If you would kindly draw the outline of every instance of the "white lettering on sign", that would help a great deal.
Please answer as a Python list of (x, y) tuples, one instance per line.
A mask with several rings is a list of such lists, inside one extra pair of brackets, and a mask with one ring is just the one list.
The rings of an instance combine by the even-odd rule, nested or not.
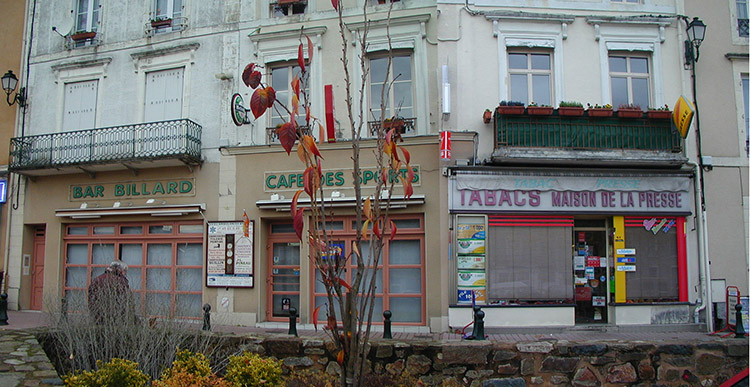
[(636, 270), (636, 266), (634, 265), (621, 265), (617, 266), (617, 271), (620, 272), (635, 272)]
[(621, 255), (635, 255), (636, 253), (636, 249), (632, 248), (625, 248), (623, 249), (618, 249), (616, 250), (616, 254)]

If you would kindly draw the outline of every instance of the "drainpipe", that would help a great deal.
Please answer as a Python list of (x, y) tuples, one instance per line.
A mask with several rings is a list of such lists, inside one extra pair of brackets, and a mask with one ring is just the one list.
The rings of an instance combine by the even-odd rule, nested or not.
[[(694, 322), (699, 324), (699, 314), (702, 310), (706, 309), (706, 320), (708, 332), (713, 332), (713, 313), (709, 279), (710, 277), (710, 263), (708, 251), (707, 220), (705, 208), (702, 204), (700, 210), (700, 215), (696, 214), (697, 222), (699, 265), (699, 278), (701, 294), (700, 305), (694, 311)], [(691, 166), (696, 179), (699, 179), (700, 167), (696, 162), (689, 161), (687, 164)], [(704, 195), (697, 183), (695, 186), (695, 199), (696, 203), (702, 203), (701, 197)]]

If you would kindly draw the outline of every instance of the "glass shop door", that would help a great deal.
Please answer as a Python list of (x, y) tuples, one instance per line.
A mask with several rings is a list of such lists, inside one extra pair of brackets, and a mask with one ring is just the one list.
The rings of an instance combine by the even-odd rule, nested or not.
[(575, 227), (574, 231), (573, 264), (575, 308), (575, 324), (599, 324), (608, 322), (607, 306), (609, 286), (608, 281), (608, 248), (606, 227), (600, 229), (588, 227)]

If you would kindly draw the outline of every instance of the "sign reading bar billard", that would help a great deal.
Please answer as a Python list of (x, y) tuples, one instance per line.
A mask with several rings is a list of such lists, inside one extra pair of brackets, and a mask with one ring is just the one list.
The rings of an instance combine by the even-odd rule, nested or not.
[(76, 184), (70, 185), (69, 194), (69, 199), (72, 201), (119, 199), (131, 199), (141, 197), (149, 198), (175, 196), (195, 196), (195, 183), (194, 178), (184, 178), (182, 179), (146, 180), (134, 182), (105, 182), (98, 184)]
[(253, 261), (254, 241), (253, 222), (249, 221), (246, 228), (243, 221), (229, 221), (225, 222), (209, 222), (207, 227), (206, 282), (206, 287), (253, 287)]

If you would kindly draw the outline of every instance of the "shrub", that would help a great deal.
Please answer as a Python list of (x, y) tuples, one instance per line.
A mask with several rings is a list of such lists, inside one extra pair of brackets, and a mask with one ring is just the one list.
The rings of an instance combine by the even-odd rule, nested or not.
[(500, 101), (499, 106), (524, 106), (526, 105), (522, 102), (516, 101), (510, 101), (502, 100), (504, 101)]
[(245, 351), (242, 355), (230, 356), (227, 368), (225, 379), (236, 387), (275, 386), (280, 385), (281, 381), (281, 361), (265, 358), (257, 354)]
[(73, 387), (142, 387), (148, 382), (149, 377), (138, 369), (138, 364), (132, 361), (116, 358), (111, 359), (107, 364), (97, 360), (97, 370), (93, 371), (84, 371), (80, 373), (69, 374), (64, 377), (64, 382), (66, 386)]
[(201, 353), (195, 353), (188, 350), (178, 350), (175, 359), (172, 364), (172, 367), (168, 368), (162, 373), (161, 378), (153, 383), (153, 387), (230, 387), (230, 383), (212, 373), (208, 358)]
[(332, 375), (326, 372), (307, 370), (298, 371), (294, 370), (289, 376), (285, 377), (285, 387), (334, 387), (341, 384), (337, 375)]
[(561, 101), (559, 105), (561, 107), (583, 107), (583, 104), (579, 102), (575, 101)]

